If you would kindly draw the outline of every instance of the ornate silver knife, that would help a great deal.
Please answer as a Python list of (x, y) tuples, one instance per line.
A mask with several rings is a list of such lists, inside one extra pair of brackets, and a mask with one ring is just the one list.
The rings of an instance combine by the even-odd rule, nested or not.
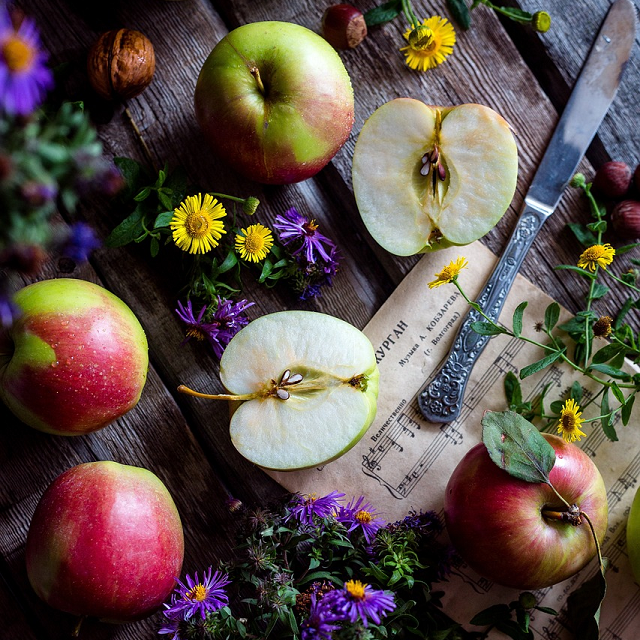
[[(594, 136), (614, 97), (635, 39), (635, 8), (630, 0), (616, 0), (611, 7), (589, 54), (524, 200), (524, 206), (512, 235), (500, 259), (477, 300), (484, 312), (493, 320), (497, 320), (511, 286), (527, 252), (544, 222), (555, 209), (562, 194)], [(473, 308), (467, 315), (457, 333), (450, 353), (442, 368), (419, 394), (418, 401), (424, 417), (431, 422), (450, 422), (456, 419), (461, 409), (464, 391), (474, 364), (491, 337), (474, 333), (470, 324), (483, 318)]]

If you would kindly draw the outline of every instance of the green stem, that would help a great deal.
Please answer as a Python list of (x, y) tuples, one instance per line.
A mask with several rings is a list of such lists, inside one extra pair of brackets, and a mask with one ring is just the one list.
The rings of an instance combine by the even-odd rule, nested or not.
[(223, 194), (222, 193), (208, 192), (209, 195), (223, 198), (231, 200), (237, 202), (241, 203), (245, 203), (246, 199), (234, 196)]
[(636, 292), (640, 293), (640, 288), (637, 287), (628, 283), (614, 275), (607, 270), (604, 270), (607, 275), (611, 278), (629, 288)]
[(410, 0), (402, 0), (402, 9), (405, 16), (412, 28), (417, 28), (421, 23), (421, 22), (413, 10), (413, 8)]
[(601, 549), (600, 545), (591, 520), (588, 515), (584, 512), (580, 510), (580, 515), (585, 518), (590, 528), (593, 537), (597, 552), (601, 572), (604, 576), (605, 570)]
[(74, 628), (72, 632), (71, 637), (76, 638), (78, 638), (80, 633), (81, 627), (84, 621), (86, 620), (87, 616), (81, 616)]

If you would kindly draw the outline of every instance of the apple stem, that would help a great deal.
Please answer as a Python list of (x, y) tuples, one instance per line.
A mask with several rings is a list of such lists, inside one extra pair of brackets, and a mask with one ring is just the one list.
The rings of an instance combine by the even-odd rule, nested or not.
[(581, 512), (576, 504), (570, 506), (568, 510), (562, 511), (554, 509), (542, 509), (541, 513), (545, 518), (567, 522), (575, 526), (581, 525)]
[(222, 394), (207, 394), (195, 391), (183, 385), (179, 385), (177, 389), (178, 392), (200, 398), (222, 400), (237, 400), (239, 401), (251, 399), (257, 397), (255, 394), (240, 395)]
[(250, 72), (254, 77), (258, 86), (259, 91), (264, 95), (266, 94), (266, 90), (260, 76), (259, 68), (255, 66), (251, 68)]

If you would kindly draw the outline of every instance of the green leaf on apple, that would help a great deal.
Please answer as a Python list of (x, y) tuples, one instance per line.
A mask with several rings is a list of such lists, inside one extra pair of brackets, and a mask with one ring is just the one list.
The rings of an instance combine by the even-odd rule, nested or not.
[(484, 443), (493, 462), (513, 476), (528, 482), (550, 484), (549, 474), (555, 463), (555, 453), (553, 448), (544, 438), (536, 427), (519, 414), (511, 411), (503, 412), (486, 412), (482, 419), (483, 432), (482, 437)]
[(608, 558), (603, 558), (603, 566), (594, 576), (569, 595), (567, 600), (568, 616), (571, 621), (575, 637), (581, 640), (599, 640), (599, 622), (601, 605), (606, 593), (606, 584), (605, 573), (609, 566)]

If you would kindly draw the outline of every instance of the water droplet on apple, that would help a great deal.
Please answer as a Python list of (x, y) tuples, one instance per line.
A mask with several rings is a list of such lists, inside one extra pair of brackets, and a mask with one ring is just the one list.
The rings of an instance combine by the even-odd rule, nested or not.
[(50, 366), (53, 368), (54, 368), (58, 367), (59, 363), (58, 361), (53, 361), (55, 362), (52, 362)]

